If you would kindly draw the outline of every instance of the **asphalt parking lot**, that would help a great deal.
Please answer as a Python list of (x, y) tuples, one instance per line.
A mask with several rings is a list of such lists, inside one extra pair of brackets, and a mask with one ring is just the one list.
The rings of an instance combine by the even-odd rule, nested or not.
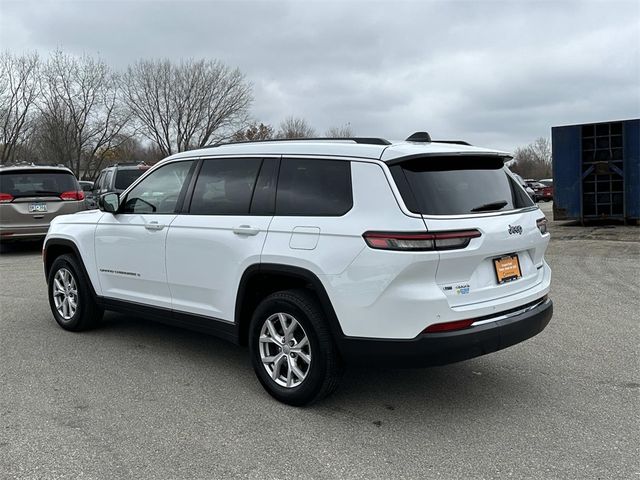
[[(444, 367), (419, 370), (348, 370), (340, 389), (329, 400), (302, 410), (276, 403), (262, 390), (252, 371), (246, 350), (210, 337), (122, 315), (108, 314), (102, 328), (82, 334), (67, 333), (57, 326), (49, 312), (38, 244), (4, 248), (0, 262), (0, 478), (162, 478), (318, 478), (327, 479), (358, 478), (550, 478), (640, 478), (640, 365), (638, 360), (640, 331), (640, 227), (579, 227), (551, 223), (552, 240), (546, 257), (554, 272), (552, 292), (556, 312), (548, 328), (530, 341), (478, 359)], [(551, 204), (542, 204), (549, 217)]]

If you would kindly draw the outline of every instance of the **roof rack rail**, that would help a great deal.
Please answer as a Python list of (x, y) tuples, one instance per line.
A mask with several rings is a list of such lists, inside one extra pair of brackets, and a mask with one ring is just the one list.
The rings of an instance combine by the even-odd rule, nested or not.
[(383, 138), (369, 137), (314, 137), (312, 138), (300, 138), (278, 139), (252, 140), (247, 141), (231, 142), (218, 143), (207, 146), (203, 148), (211, 148), (228, 145), (260, 143), (280, 142), (299, 141), (351, 141), (358, 144), (383, 145), (391, 145), (391, 142)]
[(435, 140), (432, 142), (441, 143), (450, 144), (465, 145), (470, 146), (472, 145), (468, 142), (460, 140)]

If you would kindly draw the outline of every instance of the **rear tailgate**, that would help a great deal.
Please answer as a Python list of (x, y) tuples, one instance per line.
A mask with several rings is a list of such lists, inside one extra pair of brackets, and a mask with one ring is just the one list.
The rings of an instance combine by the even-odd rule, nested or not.
[(512, 295), (534, 287), (543, 280), (543, 257), (550, 235), (541, 233), (536, 222), (545, 217), (531, 200), (525, 191), (503, 165), (504, 158), (496, 155), (448, 155), (409, 159), (391, 166), (391, 171), (406, 205), (412, 212), (421, 214), (428, 232), (479, 231), (480, 235), (470, 239), (468, 245), (460, 247), (441, 245), (436, 275), (436, 282), (452, 307), (474, 304)]
[[(460, 250), (441, 251), (436, 276), (436, 281), (452, 307), (466, 305), (495, 299), (518, 293), (533, 287), (543, 280), (543, 257), (550, 235), (542, 235), (535, 222), (543, 216), (539, 209), (506, 215), (500, 215), (470, 219), (455, 219), (439, 220), (431, 218), (425, 218), (428, 230), (438, 231), (451, 229), (462, 230), (474, 228), (481, 232), (481, 237), (472, 239), (467, 248)], [(502, 266), (494, 261), (516, 256), (521, 277), (499, 281), (497, 269)]]
[(65, 201), (58, 197), (48, 197), (28, 197), (16, 198), (12, 202), (0, 204), (0, 222), (4, 228), (35, 226), (48, 226), (53, 218), (59, 215), (74, 213), (80, 210), (81, 201)]

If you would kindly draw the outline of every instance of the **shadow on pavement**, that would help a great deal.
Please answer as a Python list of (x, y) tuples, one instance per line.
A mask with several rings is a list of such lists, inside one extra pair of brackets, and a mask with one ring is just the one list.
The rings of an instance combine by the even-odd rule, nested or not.
[(42, 249), (43, 244), (43, 240), (33, 240), (29, 241), (0, 242), (0, 255), (23, 255), (36, 253), (40, 253)]
[[(516, 411), (520, 404), (536, 403), (544, 393), (545, 388), (512, 364), (511, 355), (500, 352), (473, 360), (445, 366), (416, 369), (386, 369), (362, 367), (348, 367), (337, 391), (331, 396), (308, 408), (320, 414), (325, 410), (379, 427), (383, 422), (412, 418), (420, 423), (427, 421), (429, 416), (437, 415), (454, 416), (463, 413), (472, 416), (495, 411), (498, 405), (503, 412), (511, 407)], [(260, 397), (256, 401), (275, 402), (259, 386), (251, 366), (248, 349), (211, 336), (127, 315), (108, 313), (102, 326), (94, 332), (128, 342), (132, 348), (155, 350), (155, 361), (172, 361), (172, 356), (176, 355), (195, 372), (201, 371), (204, 382), (211, 371), (234, 380), (243, 391), (251, 391)], [(419, 420), (414, 416), (427, 415)], [(402, 411), (402, 419), (396, 415)]]

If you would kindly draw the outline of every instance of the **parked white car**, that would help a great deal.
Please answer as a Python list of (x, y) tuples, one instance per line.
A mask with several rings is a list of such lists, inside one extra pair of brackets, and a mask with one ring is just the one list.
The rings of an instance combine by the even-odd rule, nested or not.
[(258, 380), (273, 397), (290, 404), (303, 405), (325, 396), (336, 388), (344, 365), (355, 362), (410, 367), (446, 364), (493, 352), (532, 337), (544, 329), (552, 315), (552, 301), (547, 297), (552, 273), (543, 256), (549, 240), (545, 217), (502, 163), (511, 157), (503, 152), (458, 144), (431, 142), (425, 133), (397, 143), (370, 138), (252, 142), (219, 146), (176, 154), (157, 164), (120, 195), (111, 192), (100, 197), (99, 209), (55, 218), (42, 248), (52, 314), (63, 329), (78, 331), (96, 325), (105, 309), (138, 314), (216, 335), (240, 344), (247, 344)]

